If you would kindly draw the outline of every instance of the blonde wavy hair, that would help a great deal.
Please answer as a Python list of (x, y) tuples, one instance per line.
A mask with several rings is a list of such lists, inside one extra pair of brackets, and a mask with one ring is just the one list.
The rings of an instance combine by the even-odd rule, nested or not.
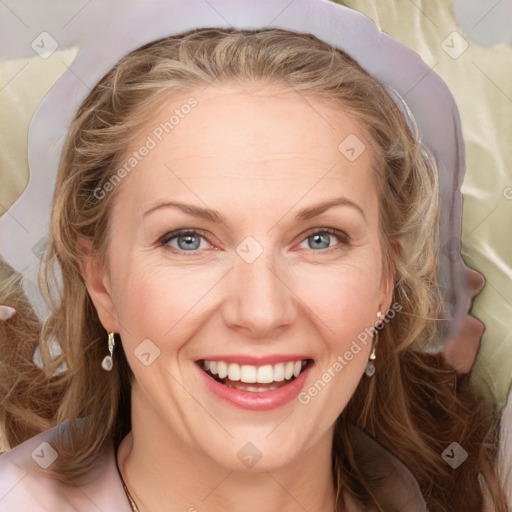
[[(7, 350), (0, 364), (1, 415), (2, 426), (9, 448), (61, 421), (69, 420), (69, 435), (60, 439), (55, 447), (60, 457), (47, 471), (64, 483), (78, 486), (88, 481), (90, 470), (107, 440), (117, 445), (130, 429), (130, 390), (133, 377), (117, 334), (114, 370), (108, 373), (99, 365), (106, 352), (106, 335), (85, 286), (80, 270), (79, 238), (89, 239), (98, 259), (108, 266), (109, 216), (121, 184), (99, 201), (93, 193), (112, 179), (123, 155), (144, 123), (150, 119), (156, 105), (173, 94), (217, 83), (279, 84), (300, 95), (322, 99), (358, 118), (367, 133), (375, 156), (375, 174), (378, 185), (380, 235), (385, 263), (392, 267), (395, 277), (394, 300), (403, 310), (380, 332), (376, 376), (362, 379), (351, 400), (336, 422), (333, 450), (333, 472), (339, 510), (343, 509), (343, 489), (362, 503), (372, 503), (384, 511), (375, 494), (375, 475), (368, 474), (351, 439), (352, 425), (360, 428), (402, 460), (416, 478), (430, 511), (482, 510), (484, 501), (481, 479), (496, 511), (505, 512), (506, 505), (494, 467), (497, 449), (498, 415), (473, 389), (467, 375), (459, 375), (442, 357), (422, 351), (437, 335), (437, 320), (443, 316), (442, 295), (438, 280), (439, 220), (439, 184), (436, 163), (385, 88), (347, 54), (308, 34), (298, 34), (279, 29), (247, 30), (199, 29), (149, 43), (125, 56), (96, 85), (77, 111), (68, 135), (59, 168), (53, 204), (49, 242), (42, 261), (40, 284), (52, 311), (42, 327), (34, 319), (21, 292), (12, 292), (16, 277), (1, 292), (2, 303), (18, 307), (18, 315), (0, 324), (3, 345), (12, 348), (24, 340), (25, 357)], [(468, 451), (468, 461), (454, 471), (439, 456), (454, 439)], [(45, 371), (33, 365), (30, 355), (39, 344)], [(62, 354), (53, 359), (50, 349), (53, 338), (60, 343)], [(61, 285), (54, 272), (57, 261), (62, 275)], [(68, 371), (54, 373), (64, 361)], [(392, 240), (398, 241), (398, 251), (392, 252)]]

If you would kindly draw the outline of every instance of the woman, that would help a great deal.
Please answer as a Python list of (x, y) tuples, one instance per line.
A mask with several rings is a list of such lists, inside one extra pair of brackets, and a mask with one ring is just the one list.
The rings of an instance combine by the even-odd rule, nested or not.
[[(497, 428), (465, 375), (461, 376), (441, 358), (418, 350), (436, 340), (437, 324), (443, 313), (438, 276), (439, 226), (439, 188), (436, 164), (384, 87), (346, 54), (310, 35), (277, 30), (204, 29), (158, 40), (128, 54), (95, 86), (77, 113), (63, 153), (54, 198), (50, 242), (45, 254), (46, 294), (54, 310), (44, 326), (42, 351), (48, 376), (65, 360), (68, 370), (52, 377), (45, 383), (47, 418), (80, 421), (62, 424), (52, 437), (35, 437), (0, 458), (0, 470), (14, 481), (10, 505), (17, 485), (24, 500), (42, 486), (56, 508), (92, 509), (142, 510), (484, 510), (507, 510), (495, 469)], [(55, 258), (63, 274), (59, 301), (52, 293)], [(53, 336), (62, 344), (62, 356), (53, 361), (48, 347)], [(20, 468), (31, 472), (21, 481)], [(30, 453), (32, 468), (22, 458)]]

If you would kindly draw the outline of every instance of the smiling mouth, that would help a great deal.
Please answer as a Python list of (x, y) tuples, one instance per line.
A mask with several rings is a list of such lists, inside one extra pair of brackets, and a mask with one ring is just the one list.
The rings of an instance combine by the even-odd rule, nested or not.
[(308, 367), (314, 363), (312, 359), (301, 360), (285, 362), (269, 365), (256, 366), (243, 364), (229, 363), (224, 361), (200, 360), (197, 362), (199, 366), (205, 373), (218, 382), (228, 387), (251, 392), (260, 392), (271, 391), (285, 386), (293, 381)]

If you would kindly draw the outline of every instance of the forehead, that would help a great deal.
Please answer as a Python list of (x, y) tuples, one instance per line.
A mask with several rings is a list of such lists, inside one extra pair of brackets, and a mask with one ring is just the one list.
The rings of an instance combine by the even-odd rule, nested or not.
[(341, 106), (282, 86), (251, 84), (237, 85), (227, 84), (173, 95), (159, 105), (150, 121), (145, 123), (136, 142), (126, 153), (124, 161), (145, 145), (152, 147), (137, 163), (135, 171), (123, 181), (121, 194), (143, 204), (167, 193), (177, 193), (177, 180), (202, 194), (250, 195), (252, 187), (286, 187), (287, 194), (296, 195), (314, 187), (316, 192), (329, 191), (334, 182), (342, 183), (344, 189), (367, 189), (372, 186), (373, 174), (371, 170), (373, 159), (366, 134), (358, 120), (345, 112)]

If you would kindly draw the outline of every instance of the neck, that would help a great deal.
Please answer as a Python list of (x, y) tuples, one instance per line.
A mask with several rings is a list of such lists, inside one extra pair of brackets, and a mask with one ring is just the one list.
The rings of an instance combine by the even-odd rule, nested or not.
[(141, 512), (164, 510), (182, 510), (190, 512), (234, 512), (242, 509), (246, 512), (295, 512), (302, 509), (311, 512), (334, 512), (335, 493), (331, 465), (332, 430), (310, 449), (301, 453), (291, 464), (268, 471), (237, 471), (223, 467), (174, 437), (156, 417), (132, 414), (132, 430), (121, 442), (117, 454), (120, 471), (130, 494)]

